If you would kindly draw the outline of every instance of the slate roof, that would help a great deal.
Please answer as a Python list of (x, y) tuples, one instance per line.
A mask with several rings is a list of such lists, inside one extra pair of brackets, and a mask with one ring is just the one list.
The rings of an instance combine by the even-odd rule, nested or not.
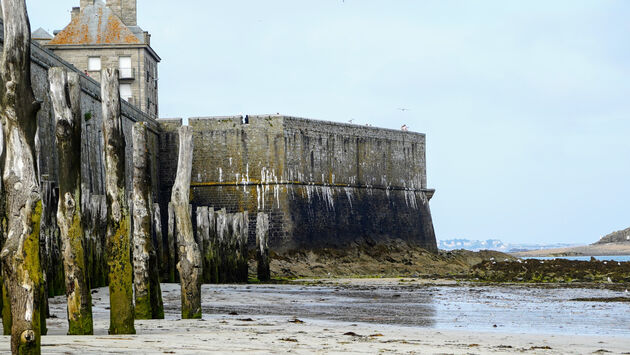
[(32, 33), (31, 37), (33, 38), (31, 39), (48, 40), (53, 39), (53, 36), (45, 30), (44, 29), (40, 27)]
[(70, 24), (55, 36), (47, 45), (58, 45), (123, 44), (144, 44), (102, 1), (98, 0), (94, 4), (81, 9), (80, 13), (72, 20)]

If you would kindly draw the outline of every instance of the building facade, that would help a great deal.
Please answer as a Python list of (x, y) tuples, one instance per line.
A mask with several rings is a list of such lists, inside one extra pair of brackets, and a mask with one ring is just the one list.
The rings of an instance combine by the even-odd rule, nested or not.
[(100, 0), (81, 0), (80, 6), (72, 9), (71, 22), (63, 30), (56, 32), (53, 38), (48, 41), (37, 40), (40, 44), (99, 82), (101, 70), (105, 68), (118, 68), (119, 72), (121, 97), (153, 118), (158, 118), (158, 64), (161, 59), (151, 47), (150, 34), (137, 25), (137, 0), (108, 0), (106, 4)]

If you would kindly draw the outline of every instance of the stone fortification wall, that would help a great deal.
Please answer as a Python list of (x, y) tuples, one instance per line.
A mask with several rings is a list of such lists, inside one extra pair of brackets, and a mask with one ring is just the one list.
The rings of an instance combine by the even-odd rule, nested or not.
[[(302, 248), (340, 247), (356, 241), (370, 243), (400, 238), (423, 246), (430, 250), (437, 250), (428, 202), (433, 192), (426, 189), (425, 136), (421, 134), (318, 121), (282, 116), (190, 118), (189, 124), (193, 127), (194, 147), (192, 181), (192, 206), (209, 206), (218, 209), (225, 208), (228, 213), (249, 211), (249, 243), (253, 246), (256, 216), (258, 212), (268, 213), (270, 221), (270, 247), (278, 251)], [(176, 158), (177, 140), (175, 129), (181, 125), (181, 120), (160, 120), (163, 132), (160, 141), (161, 162)], [(177, 166), (166, 163), (160, 167), (161, 190), (163, 195), (169, 194)]]
[[(43, 206), (42, 227), (42, 254), (49, 258), (48, 275), (51, 294), (63, 294), (63, 275), (56, 221), (58, 174), (58, 162), (55, 141), (55, 123), (50, 96), (50, 86), (48, 80), (48, 69), (52, 67), (62, 67), (79, 72), (81, 76), (82, 134), (82, 180), (84, 221), (88, 230), (87, 241), (87, 248), (92, 286), (100, 286), (105, 284), (106, 280), (104, 253), (104, 239), (105, 199), (102, 124), (102, 117), (100, 91), (100, 84), (82, 73), (74, 67), (38, 44), (33, 42), (31, 46), (31, 58), (32, 84), (36, 98), (42, 102), (41, 109), (38, 113), (38, 128), (37, 155), (42, 191)], [(158, 175), (158, 160), (157, 155), (159, 127), (155, 120), (129, 104), (122, 102), (123, 127), (127, 144), (126, 151), (127, 188), (131, 192), (132, 154), (131, 130), (134, 122), (145, 121), (151, 133), (148, 142), (153, 170), (153, 183), (156, 201), (159, 186)], [(0, 20), (0, 50), (4, 41), (3, 26)]]

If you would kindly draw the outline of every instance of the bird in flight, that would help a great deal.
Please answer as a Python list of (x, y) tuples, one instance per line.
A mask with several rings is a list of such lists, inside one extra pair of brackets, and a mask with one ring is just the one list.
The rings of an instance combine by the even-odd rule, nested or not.
[(405, 111), (409, 111), (409, 109), (405, 108), (398, 108), (398, 110), (405, 112)]

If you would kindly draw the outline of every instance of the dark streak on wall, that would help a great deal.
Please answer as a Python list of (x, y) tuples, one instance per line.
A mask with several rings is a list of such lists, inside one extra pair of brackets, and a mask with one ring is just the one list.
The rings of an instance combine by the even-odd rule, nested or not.
[[(434, 192), (426, 187), (425, 138), (422, 134), (280, 116), (250, 116), (245, 120), (239, 116), (230, 117), (192, 118), (189, 122), (194, 131), (194, 146), (191, 203), (195, 206), (210, 206), (217, 209), (226, 208), (229, 213), (250, 211), (250, 246), (254, 245), (255, 217), (258, 212), (267, 212), (270, 218), (270, 247), (277, 251), (306, 248), (342, 247), (357, 242), (369, 244), (399, 238), (419, 245), (433, 251), (437, 250), (428, 201)], [(176, 157), (176, 130), (182, 120), (160, 120), (163, 131), (160, 142), (160, 155), (162, 161)], [(177, 164), (166, 162), (160, 168), (161, 191), (163, 196), (169, 191)]]

